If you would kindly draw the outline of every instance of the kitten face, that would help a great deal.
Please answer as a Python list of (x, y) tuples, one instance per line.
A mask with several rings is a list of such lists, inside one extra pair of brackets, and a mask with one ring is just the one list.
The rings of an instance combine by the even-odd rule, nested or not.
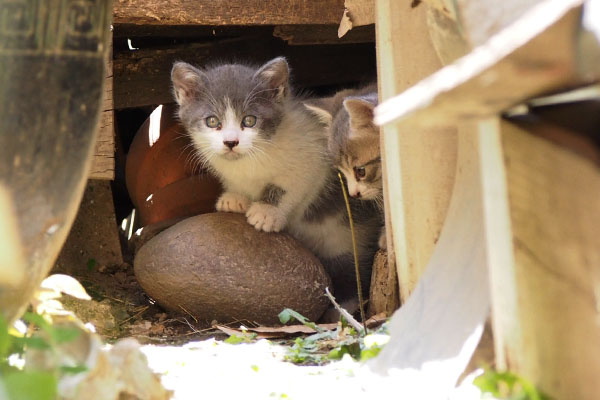
[(344, 100), (339, 110), (332, 116), (327, 110), (315, 106), (307, 105), (310, 110), (317, 115), (324, 124), (329, 126), (329, 138), (328, 145), (336, 166), (344, 175), (347, 182), (348, 190), (350, 196), (367, 200), (380, 200), (382, 196), (382, 176), (381, 172), (379, 128), (372, 123), (373, 115), (373, 110), (377, 102), (376, 92), (360, 97), (349, 97)]
[(198, 69), (188, 64), (179, 62), (173, 66), (172, 77), (175, 98), (179, 105), (179, 117), (191, 136), (196, 148), (206, 160), (216, 157), (234, 160), (247, 156), (261, 153), (261, 147), (266, 145), (275, 133), (283, 115), (283, 103), (286, 99), (288, 88), (288, 65), (284, 58), (277, 58), (258, 69), (236, 64), (229, 64), (203, 70)]
[(379, 141), (378, 132), (371, 132), (373, 138), (355, 139), (351, 139), (347, 142), (343, 152), (339, 153), (337, 159), (336, 164), (339, 170), (343, 173), (348, 185), (348, 191), (350, 196), (367, 200), (376, 200), (382, 197), (382, 185), (381, 164), (379, 150)]

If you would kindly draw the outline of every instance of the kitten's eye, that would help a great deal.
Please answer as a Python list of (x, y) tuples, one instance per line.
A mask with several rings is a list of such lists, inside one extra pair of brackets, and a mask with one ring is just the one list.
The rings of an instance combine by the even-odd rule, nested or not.
[(205, 122), (208, 128), (216, 128), (220, 127), (221, 124), (219, 120), (216, 116), (210, 116), (205, 119)]
[(354, 173), (357, 180), (361, 180), (360, 179), (365, 177), (366, 173), (365, 167), (364, 166), (362, 167), (354, 167)]
[(254, 127), (257, 121), (257, 117), (253, 115), (248, 115), (242, 118), (242, 126), (245, 127), (250, 127), (248, 128)]

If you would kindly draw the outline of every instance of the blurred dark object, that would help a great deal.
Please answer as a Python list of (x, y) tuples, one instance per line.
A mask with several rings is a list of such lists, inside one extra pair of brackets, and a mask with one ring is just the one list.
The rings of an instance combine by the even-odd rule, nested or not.
[(60, 9), (47, 2), (13, 1), (0, 1), (0, 149), (2, 155), (0, 165), (0, 187), (6, 190), (16, 221), (17, 233), (13, 233), (20, 243), (14, 251), (22, 256), (24, 265), (9, 265), (24, 270), (23, 279), (11, 285), (0, 284), (0, 309), (7, 320), (13, 320), (23, 311), (34, 292), (51, 269), (73, 223), (89, 172), (96, 139), (104, 80), (105, 58), (108, 48), (112, 1), (96, 1), (86, 2), (84, 6), (79, 2), (64, 2)]

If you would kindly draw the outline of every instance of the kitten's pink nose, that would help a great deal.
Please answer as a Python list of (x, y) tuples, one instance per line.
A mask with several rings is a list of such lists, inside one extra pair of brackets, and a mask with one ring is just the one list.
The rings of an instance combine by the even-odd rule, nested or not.
[(361, 197), (361, 193), (359, 192), (355, 192), (357, 193), (351, 194), (352, 197), (359, 198)]
[(239, 144), (239, 141), (237, 140), (233, 141), (224, 141), (223, 143), (228, 147), (231, 149), (232, 149)]

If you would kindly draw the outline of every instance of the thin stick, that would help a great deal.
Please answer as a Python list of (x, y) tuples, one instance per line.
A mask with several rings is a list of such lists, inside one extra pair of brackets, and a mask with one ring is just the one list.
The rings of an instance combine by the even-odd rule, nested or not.
[(363, 304), (362, 288), (359, 268), (358, 253), (354, 227), (352, 215), (349, 201), (345, 186), (340, 172), (338, 172), (338, 176), (340, 181), (349, 219), (349, 223), (351, 232), (353, 251), (355, 266), (355, 272), (357, 284), (359, 307), (362, 322), (364, 329), (364, 333), (367, 334), (367, 328), (365, 322), (366, 321), (364, 309)]
[(179, 304), (178, 306), (188, 315), (196, 322), (194, 323), (198, 323), (198, 321), (194, 315), (193, 315), (181, 305)]
[(143, 314), (143, 313), (149, 309), (149, 306), (141, 306), (141, 310), (139, 307), (138, 310), (140, 311), (136, 311), (136, 313), (132, 316), (120, 322), (119, 321), (119, 325), (122, 325), (129, 321), (138, 317)]
[(362, 325), (346, 310), (340, 306), (332, 295), (327, 286), (325, 290), (327, 296), (338, 311), (348, 322), (351, 325), (359, 332), (363, 332), (365, 328), (364, 325)]

